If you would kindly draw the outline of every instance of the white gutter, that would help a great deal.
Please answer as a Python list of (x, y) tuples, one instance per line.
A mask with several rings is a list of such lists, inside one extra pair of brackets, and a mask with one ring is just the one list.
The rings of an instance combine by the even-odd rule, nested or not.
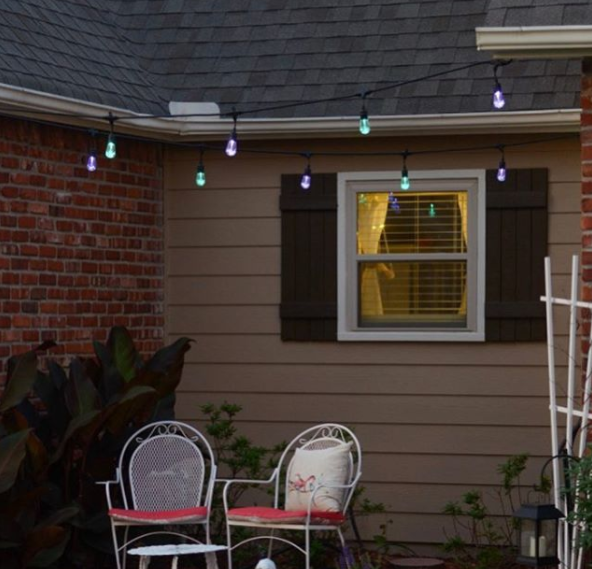
[[(124, 132), (161, 140), (219, 140), (227, 137), (233, 120), (214, 117), (188, 118), (149, 118), (127, 110), (16, 87), (0, 83), (0, 114), (8, 114), (59, 123), (108, 130), (108, 123), (104, 118), (111, 112), (121, 119), (115, 123), (116, 132)], [(371, 117), (372, 133), (380, 136), (444, 134), (547, 132), (579, 132), (580, 122), (580, 109), (561, 109), (559, 110), (388, 116)], [(359, 117), (355, 116), (279, 119), (240, 119), (238, 125), (240, 138), (254, 139), (356, 136)], [(86, 118), (74, 118), (73, 114), (85, 115)], [(31, 114), (32, 110), (40, 113)]]
[(477, 49), (481, 51), (491, 51), (494, 58), (533, 59), (541, 58), (545, 59), (554, 58), (578, 58), (592, 56), (592, 26), (534, 26), (532, 27), (482, 27), (476, 28), (476, 39)]

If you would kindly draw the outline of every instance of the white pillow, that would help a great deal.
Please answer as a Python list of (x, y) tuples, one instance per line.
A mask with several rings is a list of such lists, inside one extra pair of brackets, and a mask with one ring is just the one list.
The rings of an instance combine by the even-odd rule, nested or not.
[[(351, 443), (343, 443), (332, 447), (319, 450), (297, 449), (287, 471), (288, 482), (286, 502), (286, 510), (307, 510), (313, 491), (319, 484), (336, 485), (343, 485), (347, 482), (350, 466)], [(322, 487), (315, 494), (311, 511), (341, 511), (343, 503), (344, 490), (340, 488), (332, 488)]]

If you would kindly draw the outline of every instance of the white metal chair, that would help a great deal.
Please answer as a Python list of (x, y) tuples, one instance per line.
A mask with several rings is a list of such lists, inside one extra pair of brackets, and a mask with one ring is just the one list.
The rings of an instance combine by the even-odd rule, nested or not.
[[(114, 481), (101, 482), (105, 487), (118, 569), (125, 569), (127, 548), (133, 543), (146, 537), (167, 534), (195, 543), (201, 543), (196, 537), (167, 526), (203, 526), (205, 534), (205, 543), (210, 544), (209, 524), (212, 496), (216, 474), (216, 465), (211, 447), (202, 434), (191, 426), (175, 421), (163, 421), (148, 425), (135, 433), (122, 448)], [(122, 504), (121, 508), (113, 507), (111, 492), (114, 486), (119, 489)], [(132, 526), (144, 526), (145, 530), (130, 538), (129, 531)]]
[[(341, 527), (345, 521), (347, 509), (361, 475), (361, 451), (359, 443), (352, 431), (345, 426), (329, 423), (315, 426), (298, 435), (287, 447), (280, 458), (277, 466), (268, 480), (228, 480), (222, 493), (227, 525), (228, 567), (232, 569), (232, 554), (235, 549), (246, 543), (258, 540), (269, 540), (268, 558), (272, 557), (273, 545), (275, 541), (288, 544), (305, 555), (305, 569), (310, 569), (310, 536), (312, 531), (336, 531), (343, 546), (345, 542)], [(231, 484), (273, 484), (274, 496), (273, 507), (242, 507), (229, 509), (228, 494)], [(260, 534), (232, 545), (232, 527), (254, 528)], [(275, 535), (278, 530), (298, 530), (304, 532), (304, 547), (286, 538)]]

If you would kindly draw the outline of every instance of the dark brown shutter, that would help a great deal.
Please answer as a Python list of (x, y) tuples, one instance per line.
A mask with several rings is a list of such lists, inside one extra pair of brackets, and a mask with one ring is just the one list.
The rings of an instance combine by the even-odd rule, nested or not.
[(280, 201), (282, 232), (281, 281), (282, 293), (280, 311), (282, 340), (317, 341), (335, 341), (337, 326), (337, 174), (314, 174), (310, 190), (304, 192), (300, 187), (300, 175), (283, 175)]
[(539, 299), (544, 293), (544, 258), (547, 252), (548, 224), (547, 199), (547, 169), (519, 169), (508, 171), (507, 180), (503, 183), (497, 182), (495, 170), (488, 170), (486, 179), (487, 205), (486, 272), (486, 340), (506, 342), (515, 341), (542, 341), (546, 339), (545, 306)]

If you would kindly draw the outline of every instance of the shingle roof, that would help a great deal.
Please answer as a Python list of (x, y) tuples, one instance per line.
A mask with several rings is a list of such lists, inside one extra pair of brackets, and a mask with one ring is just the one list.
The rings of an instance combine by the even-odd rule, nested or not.
[[(556, 2), (552, 0), (238, 0), (223, 2), (212, 0), (103, 0), (100, 5), (90, 0), (4, 0), (0, 5), (0, 82), (146, 112), (163, 112), (169, 100), (218, 103), (224, 111), (247, 108), (350, 94), (488, 59), (490, 55), (476, 51), (474, 29), (479, 26), (572, 23), (592, 22), (592, 13), (587, 1)], [(367, 103), (370, 114), (377, 115), (489, 112), (493, 75), (488, 65), (413, 84), (374, 97)], [(580, 66), (578, 61), (531, 61), (514, 63), (501, 71), (502, 84), (512, 111), (578, 107)], [(359, 113), (359, 101), (339, 101), (262, 113), (254, 116), (351, 116)]]
[(490, 0), (488, 4), (488, 12), (484, 25), (489, 27), (538, 26), (580, 25), (592, 23), (592, 3), (588, 0), (570, 0), (559, 2), (552, 0)]
[(140, 66), (139, 53), (142, 46), (133, 45), (117, 23), (116, 14), (106, 9), (107, 2), (93, 2), (89, 0), (3, 0), (0, 4), (0, 82), (21, 87), (132, 110), (154, 113), (162, 112), (168, 102), (164, 92), (156, 88), (145, 69)]

